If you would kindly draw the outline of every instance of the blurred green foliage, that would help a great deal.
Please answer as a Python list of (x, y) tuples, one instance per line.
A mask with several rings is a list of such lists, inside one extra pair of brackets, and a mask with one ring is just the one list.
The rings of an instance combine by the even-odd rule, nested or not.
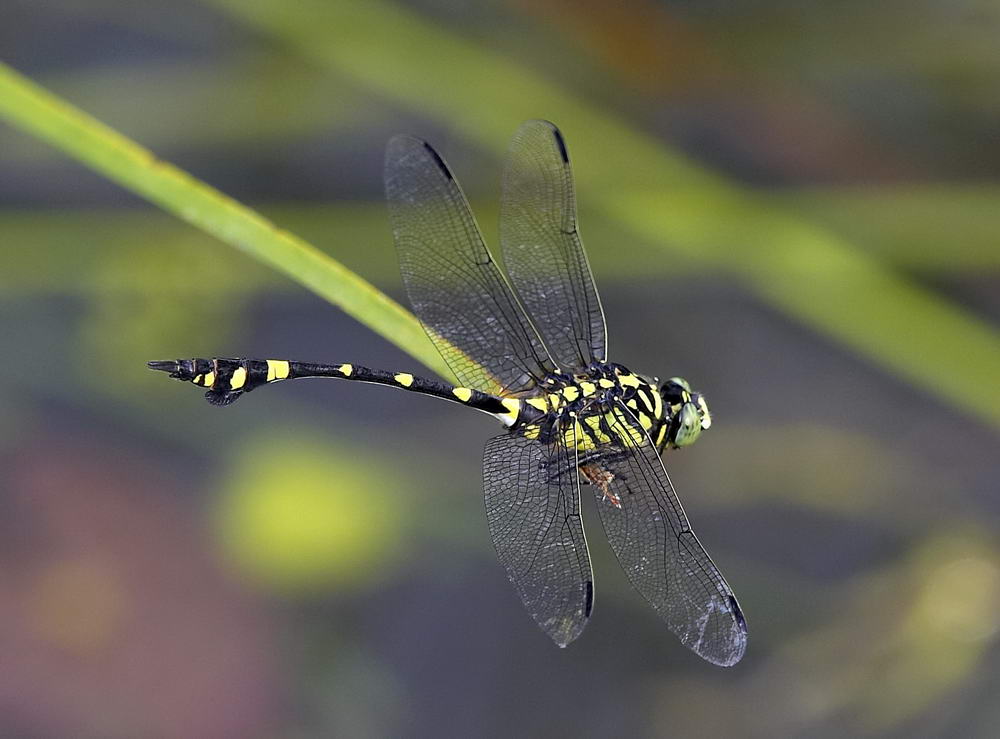
[(371, 285), (307, 243), (278, 228), (259, 215), (171, 165), (157, 160), (152, 153), (40, 88), (5, 65), (0, 65), (0, 111), (11, 122), (49, 142), (139, 195), (293, 277), (422, 359), (426, 365), (447, 374), (447, 369), (411, 314)]

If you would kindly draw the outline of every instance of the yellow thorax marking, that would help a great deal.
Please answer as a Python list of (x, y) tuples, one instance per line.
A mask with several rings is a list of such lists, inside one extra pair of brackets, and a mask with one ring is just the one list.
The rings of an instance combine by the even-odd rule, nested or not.
[(639, 387), (640, 385), (640, 381), (638, 377), (632, 374), (620, 374), (619, 377), (619, 382), (622, 386)]
[(598, 441), (605, 443), (611, 440), (608, 434), (601, 428), (602, 416), (587, 416), (584, 420), (590, 428), (594, 431)]
[(619, 407), (615, 407), (612, 412), (618, 422), (614, 428), (617, 435), (626, 443), (641, 444), (644, 437), (643, 433), (635, 427), (631, 420)]
[(643, 428), (648, 431), (653, 425), (653, 421), (651, 417), (644, 413), (639, 413), (639, 419), (640, 423)]
[[(398, 373), (394, 375), (394, 380), (398, 383), (404, 387), (409, 387), (413, 384), (414, 378), (412, 374), (406, 373)], [(468, 401), (468, 398), (463, 399)], [(470, 396), (471, 398), (471, 391)]]
[(233, 390), (237, 390), (243, 387), (245, 383), (247, 375), (246, 369), (241, 366), (234, 371), (230, 379), (230, 388)]
[(630, 408), (634, 410), (638, 410), (638, 406), (637, 402), (634, 398), (627, 401), (626, 400), (626, 405)]
[(455, 387), (452, 391), (453, 395), (461, 401), (463, 402), (467, 402), (471, 399), (472, 395), (472, 390), (468, 388), (462, 387)]
[(663, 442), (665, 435), (667, 431), (667, 424), (665, 423), (661, 425), (655, 442), (656, 446), (660, 446)]
[(596, 385), (590, 382), (583, 381), (578, 383), (581, 391), (584, 397), (588, 397), (596, 393)]
[(508, 398), (501, 399), (501, 404), (507, 409), (506, 413), (497, 414), (506, 425), (512, 425), (516, 420), (520, 410), (520, 401), (516, 399)]
[(567, 448), (591, 449), (596, 447), (594, 440), (585, 432), (583, 426), (578, 419), (573, 413), (573, 423), (566, 426), (562, 433), (563, 443)]
[(562, 390), (562, 394), (565, 399), (570, 402), (574, 401), (580, 396), (580, 391), (577, 387), (573, 386), (568, 386)]
[(345, 377), (349, 377), (353, 372), (353, 366), (350, 364), (342, 364), (339, 366), (339, 370)]
[(662, 398), (658, 388), (653, 387), (651, 391), (654, 401), (653, 415), (658, 419), (663, 417), (663, 409)]
[(285, 379), (289, 376), (290, 370), (289, 362), (285, 360), (278, 360), (266, 359), (268, 369), (267, 382)]
[(611, 388), (615, 386), (615, 383), (611, 380), (607, 378), (600, 378), (598, 382), (599, 385), (604, 388)]
[(650, 412), (654, 412), (654, 402), (649, 396), (649, 392), (640, 392), (639, 394), (642, 398), (643, 402), (646, 407)]
[(541, 398), (530, 398), (526, 400), (529, 405), (543, 412), (547, 412), (549, 407), (549, 406), (545, 399)]

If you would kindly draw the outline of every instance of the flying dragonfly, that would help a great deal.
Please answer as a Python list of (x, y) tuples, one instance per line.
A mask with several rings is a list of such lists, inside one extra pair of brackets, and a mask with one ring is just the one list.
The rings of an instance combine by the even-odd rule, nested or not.
[(726, 667), (736, 664), (745, 652), (748, 628), (734, 593), (695, 535), (660, 458), (663, 451), (691, 445), (712, 422), (705, 398), (677, 376), (661, 383), (608, 361), (605, 317), (578, 230), (573, 180), (566, 144), (559, 130), (548, 121), (532, 120), (519, 127), (510, 145), (503, 175), (500, 228), (504, 272), (487, 249), (462, 190), (440, 155), (425, 141), (405, 135), (390, 139), (385, 157), (385, 186), (402, 276), (414, 313), (461, 384), (453, 385), (403, 372), (388, 372), (348, 363), (322, 364), (273, 359), (201, 358), (149, 362), (150, 367), (207, 389), (206, 398), (215, 405), (227, 405), (261, 385), (296, 378), (336, 378), (386, 385), (455, 402), (495, 416), (506, 430), (486, 443), (483, 473), (487, 520), (499, 559), (532, 618), (562, 648), (580, 636), (591, 615), (594, 598), (592, 569), (581, 516), (581, 487), (592, 488), (607, 538), (628, 578), (684, 644), (709, 662)]

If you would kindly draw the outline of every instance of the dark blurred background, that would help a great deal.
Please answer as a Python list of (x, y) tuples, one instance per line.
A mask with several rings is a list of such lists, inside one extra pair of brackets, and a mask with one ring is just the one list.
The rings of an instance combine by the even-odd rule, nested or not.
[(472, 4), (251, 0), (0, 0), (0, 58), (74, 104), (315, 244), (396, 298), (403, 299), (381, 188), (382, 149), (390, 135), (405, 131), (430, 139), (449, 160), (493, 239), (502, 152), (521, 119), (546, 116), (562, 126), (577, 170), (581, 225), (607, 312), (613, 359), (648, 374), (687, 376), (710, 397), (717, 423), (699, 444), (666, 460), (695, 527), (740, 597), (751, 628), (748, 656), (733, 670), (713, 668), (682, 647), (626, 582), (588, 508), (597, 590), (595, 615), (582, 639), (561, 651), (530, 621), (491, 550), (480, 491), (481, 446), (499, 430), (484, 416), (387, 389), (319, 381), (279, 385), (225, 410), (208, 407), (197, 392), (144, 369), (145, 360), (185, 356), (281, 356), (421, 372), (414, 360), (296, 284), (156, 209), (23, 133), (0, 126), (0, 735), (13, 737), (628, 736), (997, 736), (1000, 732), (1000, 448), (1000, 206), (1000, 4), (983, 0), (864, 3), (494, 0)]

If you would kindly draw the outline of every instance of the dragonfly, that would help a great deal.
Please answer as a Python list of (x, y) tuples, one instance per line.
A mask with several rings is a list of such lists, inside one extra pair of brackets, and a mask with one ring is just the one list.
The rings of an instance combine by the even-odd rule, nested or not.
[(262, 385), (298, 378), (335, 378), (389, 386), (461, 404), (496, 417), (505, 431), (487, 442), (482, 464), (488, 527), (499, 558), (529, 614), (555, 643), (563, 648), (579, 636), (591, 617), (594, 601), (593, 573), (581, 515), (583, 488), (592, 490), (607, 539), (629, 580), (683, 644), (712, 664), (731, 667), (742, 659), (747, 645), (747, 624), (734, 593), (694, 533), (661, 459), (663, 452), (692, 445), (713, 421), (705, 397), (679, 376), (660, 382), (608, 360), (605, 316), (578, 229), (575, 190), (567, 145), (556, 125), (534, 119), (519, 127), (509, 148), (503, 172), (499, 231), (503, 269), (488, 250), (462, 190), (441, 155), (424, 140), (401, 134), (387, 144), (384, 176), (391, 223), (403, 281), (414, 313), (460, 384), (454, 385), (404, 372), (390, 372), (347, 363), (312, 363), (277, 359), (199, 358), (148, 362), (151, 368), (204, 388), (209, 402), (223, 407)]

